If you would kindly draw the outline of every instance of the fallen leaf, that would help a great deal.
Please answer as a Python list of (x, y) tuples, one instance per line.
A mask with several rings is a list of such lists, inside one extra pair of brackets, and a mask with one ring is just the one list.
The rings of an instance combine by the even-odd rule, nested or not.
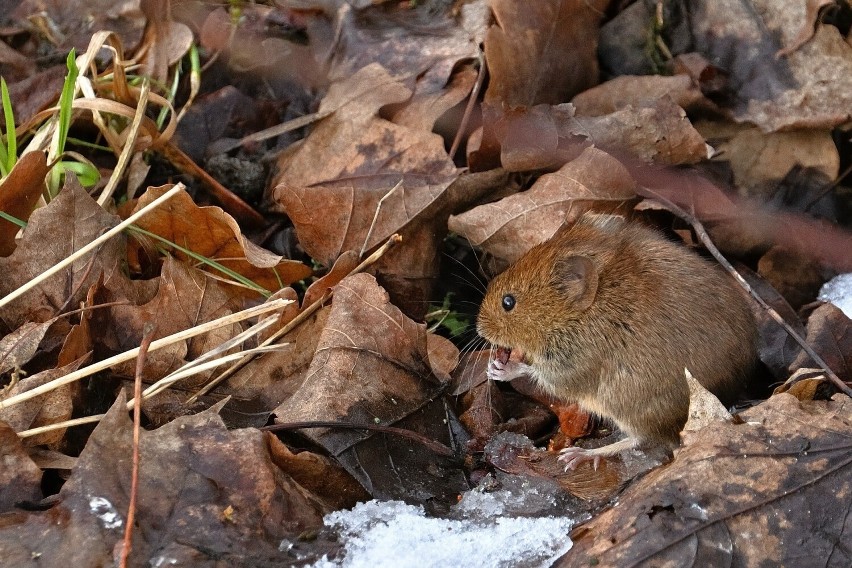
[(776, 190), (779, 183), (795, 167), (812, 168), (824, 174), (829, 181), (837, 178), (840, 166), (840, 156), (829, 130), (813, 129), (766, 133), (754, 126), (733, 124), (720, 121), (700, 121), (694, 126), (717, 152), (712, 161), (729, 163), (733, 174), (735, 185), (743, 195), (770, 195), (771, 191)]
[(3, 457), (3, 463), (0, 469), (0, 513), (6, 513), (25, 502), (33, 503), (39, 501), (42, 496), (41, 486), (42, 474), (41, 470), (30, 458), (24, 448), (21, 440), (12, 428), (7, 424), (0, 422), (0, 453)]
[(448, 157), (439, 136), (398, 126), (374, 115), (382, 105), (406, 99), (411, 92), (377, 65), (369, 65), (345, 81), (331, 87), (320, 108), (320, 112), (335, 110), (332, 115), (322, 120), (295, 152), (279, 163), (280, 172), (273, 182), (275, 188), (274, 197), (279, 206), (293, 221), (301, 244), (312, 257), (329, 267), (344, 250), (369, 250), (403, 227), (440, 196), (459, 173)]
[[(830, 303), (824, 303), (813, 312), (808, 319), (807, 326), (807, 341), (837, 375), (844, 381), (848, 382), (852, 381), (852, 321), (837, 307)], [(816, 366), (808, 355), (802, 351), (790, 367), (790, 371), (803, 367), (812, 367)]]
[(849, 500), (836, 497), (850, 491), (849, 431), (852, 424), (852, 406), (848, 397), (837, 395), (832, 401), (803, 403), (784, 393), (742, 413), (744, 423), (736, 425), (720, 421), (700, 431), (696, 438), (677, 453), (675, 460), (666, 467), (653, 470), (619, 495), (618, 505), (572, 531), (573, 549), (554, 566), (625, 565), (729, 565), (733, 562), (799, 565), (804, 545), (813, 558), (837, 558), (837, 565), (847, 565), (852, 559), (848, 551), (839, 549), (836, 543), (848, 540), (848, 528), (843, 524)]
[(483, 205), (449, 219), (450, 230), (464, 236), (475, 246), (480, 247), (507, 264), (515, 261), (531, 247), (548, 239), (563, 225), (577, 219), (592, 206), (611, 210), (637, 197), (634, 191), (636, 184), (627, 169), (617, 160), (608, 154), (595, 148), (587, 148), (578, 158), (564, 165), (559, 171), (544, 175), (528, 190), (505, 198), (495, 203)]
[[(246, 278), (267, 291), (274, 291), (284, 286), (308, 277), (311, 273), (310, 268), (300, 262), (285, 259), (255, 245), (243, 235), (236, 221), (219, 207), (198, 207), (186, 192), (182, 192), (145, 216), (135, 225), (206, 258), (214, 261)], [(162, 195), (171, 188), (165, 186), (157, 188), (149, 188), (136, 205), (135, 212)], [(199, 264), (200, 268), (219, 277), (224, 282), (234, 282), (231, 277), (206, 264)], [(232, 293), (257, 298), (257, 291), (235, 286)], [(171, 250), (176, 257), (189, 261), (185, 254), (177, 250)]]
[(567, 102), (574, 95), (598, 83), (598, 69), (596, 52), (598, 28), (609, 0), (542, 0), (533, 3), (515, 0), (490, 0), (496, 23), (486, 34), (484, 48), (491, 78), (484, 98), (487, 103), (509, 107), (529, 107), (539, 104), (556, 104)]
[[(322, 526), (323, 506), (275, 465), (265, 435), (256, 430), (227, 431), (214, 410), (179, 419), (154, 431), (141, 430), (139, 484), (133, 545), (128, 565), (142, 565), (152, 558), (166, 558), (179, 565), (201, 565), (218, 562), (259, 565), (296, 563), (299, 552), (280, 548), (281, 542)], [(129, 497), (131, 470), (132, 426), (121, 395), (94, 432), (61, 491), (59, 504), (47, 511), (27, 513), (8, 519), (0, 531), (0, 541), (5, 561), (21, 566), (30, 565), (34, 553), (46, 565), (67, 564), (83, 568), (113, 564), (113, 550), (122, 541)]]
[[(337, 421), (355, 424), (385, 424), (414, 430), (425, 436), (449, 445), (447, 427), (435, 428), (446, 419), (455, 420), (440, 402), (442, 387), (429, 367), (425, 326), (409, 319), (388, 301), (388, 295), (369, 274), (359, 274), (345, 278), (337, 287), (331, 310), (305, 380), (300, 389), (274, 411), (277, 423), (312, 421)], [(400, 498), (418, 493), (446, 496), (459, 488), (463, 481), (459, 471), (415, 442), (402, 438), (349, 429), (320, 428), (306, 430), (304, 435), (337, 457), (350, 474), (375, 498)], [(428, 474), (436, 467), (446, 472), (441, 477)]]
[(688, 111), (697, 106), (702, 107), (710, 104), (688, 75), (679, 74), (670, 76), (655, 75), (637, 76), (622, 75), (577, 94), (571, 101), (575, 108), (575, 116), (602, 116), (629, 107), (651, 107), (656, 100), (668, 96), (679, 106)]
[[(118, 218), (104, 211), (81, 187), (74, 176), (67, 176), (65, 188), (48, 205), (35, 211), (14, 252), (6, 258), (0, 258), (0, 271), (5, 275), (0, 281), (0, 298), (8, 294), (91, 242), (118, 223)], [(108, 279), (113, 273), (121, 271), (120, 260), (124, 246), (124, 237), (119, 235), (103, 244), (100, 248), (84, 256), (3, 307), (0, 317), (8, 329), (14, 329), (25, 322), (42, 322), (52, 318), (68, 306), (76, 306), (85, 299), (89, 288), (101, 278)]]
[[(24, 222), (28, 220), (36, 204), (41, 196), (45, 177), (48, 171), (46, 163), (46, 155), (42, 152), (37, 151), (24, 154), (16, 163), (9, 175), (0, 182), (0, 210)], [(0, 256), (8, 256), (15, 250), (15, 237), (20, 230), (19, 226), (5, 219), (0, 218)]]

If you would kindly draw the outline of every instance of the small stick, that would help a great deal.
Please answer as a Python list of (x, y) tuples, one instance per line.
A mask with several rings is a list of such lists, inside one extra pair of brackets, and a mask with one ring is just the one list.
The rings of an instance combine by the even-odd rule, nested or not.
[[(134, 348), (123, 353), (93, 364), (48, 382), (40, 386), (0, 401), (0, 409), (8, 408), (14, 405), (51, 391), (63, 385), (71, 383), (118, 364), (132, 359), (138, 356), (139, 348)], [(281, 309), (292, 301), (279, 299), (233, 314), (228, 315), (154, 341), (148, 351), (154, 351), (169, 345), (213, 330), (224, 325), (251, 318), (272, 311)]]
[(359, 254), (359, 258), (362, 258), (366, 249), (375, 227), (380, 210), (386, 199), (390, 197), (393, 193), (403, 185), (403, 179), (399, 179), (401, 180), (383, 196), (378, 203), (370, 226)]
[(179, 192), (183, 191), (185, 187), (182, 183), (178, 183), (170, 190), (145, 207), (71, 255), (1, 299), (0, 300), (0, 307), (4, 306), (58, 272), (118, 234), (126, 228), (171, 198)]
[(452, 145), (448, 154), (450, 159), (453, 160), (460, 145), (463, 134), (466, 129), (472, 115), (473, 109), (487, 73), (487, 66), (486, 59), (480, 51), (479, 58), (480, 67), (476, 81), (471, 91), (467, 104)]
[[(132, 462), (131, 485), (124, 537), (120, 558), (120, 568), (126, 568), (128, 557), (132, 547), (132, 537), (138, 493), (138, 486), (140, 455), (141, 405), (136, 405), (134, 409), (133, 424)], [(134, 384), (134, 396), (137, 401), (141, 398), (142, 376), (145, 365), (147, 353), (156, 331), (156, 326), (145, 323), (144, 336), (140, 345), (136, 368)]]
[(825, 372), (830, 381), (842, 392), (852, 397), (852, 389), (835, 374), (828, 365), (803, 338), (770, 306), (766, 302), (725, 258), (714, 244), (700, 221), (693, 215), (687, 212), (673, 202), (649, 188), (645, 187), (644, 191), (651, 195), (676, 215), (691, 225), (699, 239), (702, 243), (714, 257), (758, 303), (803, 349)]

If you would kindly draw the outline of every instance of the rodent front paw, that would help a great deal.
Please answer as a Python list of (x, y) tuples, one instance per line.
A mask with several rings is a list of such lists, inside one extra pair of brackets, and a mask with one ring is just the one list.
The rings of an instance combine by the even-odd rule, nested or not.
[(594, 470), (597, 471), (601, 458), (601, 456), (590, 450), (574, 446), (561, 449), (560, 454), (557, 460), (565, 463), (564, 471), (573, 470), (580, 464), (586, 461), (592, 461)]
[(505, 362), (495, 358), (490, 360), (487, 375), (488, 379), (499, 381), (510, 381), (521, 376), (530, 375), (532, 371), (532, 367), (524, 363), (510, 360)]

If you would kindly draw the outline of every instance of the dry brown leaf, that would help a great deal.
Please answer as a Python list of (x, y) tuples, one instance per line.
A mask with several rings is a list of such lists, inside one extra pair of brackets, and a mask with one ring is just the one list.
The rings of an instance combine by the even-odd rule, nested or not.
[[(390, 303), (388, 296), (371, 275), (359, 274), (345, 278), (337, 287), (331, 310), (306, 378), (300, 389), (275, 410), (277, 423), (323, 420), (338, 421), (354, 424), (384, 424), (415, 430), (428, 438), (449, 444), (447, 426), (436, 427), (454, 419), (437, 398), (443, 389), (429, 366), (425, 326), (409, 319)], [(340, 459), (343, 466), (376, 498), (400, 498), (417, 494), (445, 495), (459, 489), (464, 482), (460, 470), (434, 455), (416, 442), (394, 436), (391, 443), (382, 435), (358, 430), (323, 428), (306, 430), (305, 435)], [(434, 467), (448, 468), (440, 479), (427, 473)]]
[(521, 0), (491, 0), (490, 4), (497, 23), (489, 29), (485, 38), (485, 52), (491, 78), (485, 97), (486, 102), (511, 108), (520, 106), (529, 107), (539, 104), (557, 104), (569, 101), (572, 96), (596, 84), (598, 79), (597, 40), (599, 25), (609, 0), (540, 0), (532, 3)]
[[(4, 409), (0, 410), (0, 420), (4, 421), (17, 432), (66, 420), (70, 418), (72, 410), (72, 396), (79, 386), (72, 384), (62, 386), (47, 393), (38, 396)], [(9, 397), (33, 389), (76, 370), (87, 360), (88, 354), (65, 366), (43, 371), (21, 380), (5, 393)], [(64, 431), (61, 430), (26, 439), (28, 445), (46, 444), (53, 443), (62, 438)]]
[(559, 171), (542, 176), (529, 190), (507, 197), (495, 203), (480, 206), (460, 215), (451, 217), (449, 224), (451, 230), (467, 238), (471, 243), (507, 263), (515, 261), (529, 248), (550, 238), (560, 226), (577, 218), (585, 211), (594, 206), (612, 209), (634, 199), (636, 184), (628, 171), (618, 160), (596, 148), (587, 148), (578, 158), (564, 165)]
[(439, 118), (466, 98), (470, 93), (476, 81), (478, 73), (472, 66), (465, 66), (455, 73), (449, 82), (443, 89), (432, 92), (424, 93), (416, 91), (411, 100), (398, 112), (394, 114), (393, 119), (394, 123), (416, 130), (432, 131)]
[(681, 29), (674, 42), (700, 52), (709, 60), (722, 62), (730, 77), (729, 82), (733, 97), (731, 109), (737, 122), (750, 122), (768, 132), (801, 128), (829, 129), (849, 120), (852, 107), (852, 48), (835, 26), (818, 26), (814, 38), (786, 57), (777, 58), (776, 54), (781, 47), (795, 42), (806, 16), (806, 3), (801, 0), (701, 0), (690, 5), (689, 14), (699, 14), (681, 22), (668, 20), (667, 25)]
[[(0, 281), (0, 297), (5, 296), (100, 236), (118, 223), (118, 218), (104, 211), (82, 188), (73, 176), (67, 176), (65, 187), (51, 203), (35, 211), (15, 251), (8, 257), (0, 259), (0, 271), (4, 276)], [(107, 279), (121, 270), (120, 260), (124, 246), (124, 236), (117, 236), (48, 279), (3, 307), (0, 317), (8, 329), (14, 329), (25, 322), (43, 322), (55, 316), (66, 306), (75, 307), (85, 299), (89, 288), (101, 278)]]
[(21, 440), (12, 428), (7, 424), (0, 422), (0, 453), (3, 457), (3, 463), (0, 469), (0, 513), (6, 513), (11, 511), (22, 503), (27, 502), (34, 503), (41, 499), (41, 489), (42, 471), (30, 458), (24, 448)]
[[(25, 153), (16, 163), (9, 175), (0, 184), (0, 210), (22, 221), (27, 221), (33, 209), (41, 196), (45, 177), (48, 171), (45, 153), (38, 151)], [(15, 250), (15, 237), (21, 228), (5, 219), (0, 218), (0, 256), (8, 256)]]
[(320, 112), (335, 110), (332, 115), (322, 120), (295, 152), (286, 154), (279, 164), (280, 172), (274, 181), (276, 202), (295, 224), (301, 245), (314, 258), (329, 267), (344, 250), (370, 249), (400, 230), (443, 194), (459, 173), (445, 152), (442, 139), (435, 134), (408, 129), (378, 118), (375, 114), (381, 106), (406, 99), (411, 92), (378, 65), (369, 65), (348, 79), (332, 86), (320, 107)]
[[(285, 259), (255, 245), (243, 235), (236, 221), (219, 207), (198, 207), (186, 193), (181, 193), (138, 221), (137, 226), (160, 236), (180, 246), (214, 261), (236, 272), (269, 291), (274, 291), (284, 286), (308, 277), (311, 273), (310, 268), (299, 262)], [(137, 211), (166, 192), (171, 187), (163, 186), (158, 188), (150, 188), (139, 200), (134, 210)], [(205, 264), (199, 264), (199, 267), (227, 281), (232, 281), (230, 277)], [(232, 293), (257, 298), (257, 292), (240, 287), (234, 287)], [(196, 262), (174, 249), (173, 254), (190, 262)]]
[(282, 345), (286, 343), (280, 350), (265, 354), (250, 361), (225, 382), (213, 391), (218, 397), (231, 395), (232, 399), (223, 410), (223, 417), (231, 427), (244, 426), (264, 426), (274, 409), (284, 403), (301, 388), (308, 375), (310, 365), (329, 315), (330, 307), (324, 307), (277, 342)]
[(539, 169), (554, 169), (577, 156), (583, 148), (593, 145), (603, 150), (636, 156), (643, 161), (671, 165), (692, 164), (707, 158), (708, 152), (702, 136), (693, 128), (684, 111), (669, 98), (663, 97), (642, 108), (628, 107), (606, 115), (593, 117), (575, 117), (573, 105), (567, 104), (553, 106), (541, 105), (527, 109), (504, 110), (487, 104), (483, 104), (483, 117), (486, 127), (484, 134), (493, 133), (495, 146), (477, 150), (476, 160), (486, 159), (481, 154), (496, 150), (500, 152), (500, 164), (509, 171), (525, 171)]
[[(146, 323), (156, 325), (155, 340), (235, 312), (238, 304), (235, 299), (223, 286), (203, 272), (190, 267), (171, 257), (167, 257), (163, 265), (157, 294), (150, 302), (140, 305), (122, 305), (109, 307), (108, 327), (102, 330), (97, 339), (113, 352), (120, 352), (138, 347), (142, 340)], [(240, 324), (232, 324), (182, 342), (175, 343), (147, 355), (143, 376), (146, 381), (156, 381), (186, 362), (195, 358), (242, 331)], [(113, 368), (114, 373), (132, 378), (135, 373), (135, 360)], [(202, 375), (189, 378), (182, 385), (195, 385), (204, 379)], [(155, 397), (145, 409), (151, 411), (158, 398)]]
[[(128, 566), (144, 565), (152, 558), (168, 558), (177, 565), (198, 566), (217, 563), (255, 565), (289, 564), (305, 560), (280, 545), (322, 525), (323, 505), (275, 465), (264, 433), (250, 429), (228, 431), (213, 410), (193, 416), (181, 418), (154, 431), (141, 431), (139, 485), (133, 546)], [(97, 428), (76, 463), (70, 479), (61, 490), (59, 504), (47, 511), (22, 513), (4, 523), (0, 533), (0, 547), (4, 552), (4, 562), (19, 566), (31, 565), (33, 553), (46, 565), (66, 565), (84, 568), (113, 564), (113, 552), (122, 540), (128, 505), (131, 471), (132, 425), (121, 396)]]
[(835, 180), (839, 173), (840, 155), (829, 130), (813, 129), (766, 133), (754, 126), (740, 125), (718, 121), (700, 121), (694, 126), (717, 152), (713, 160), (729, 162), (736, 187), (746, 195), (764, 195), (776, 189), (779, 182), (795, 167), (812, 168), (824, 174), (827, 180)]
[(448, 80), (455, 65), (461, 60), (475, 58), (478, 54), (478, 43), (474, 40), (465, 19), (474, 19), (476, 15), (462, 9), (462, 22), (458, 23), (434, 7), (424, 6), (422, 10), (415, 9), (394, 13), (377, 6), (366, 6), (362, 9), (354, 9), (350, 2), (339, 2), (333, 21), (317, 18), (308, 24), (309, 33), (314, 41), (312, 46), (315, 52), (330, 59), (330, 80), (337, 81), (347, 79), (366, 66), (377, 63), (397, 77), (416, 77), (416, 93), (426, 95), (440, 92)]
[(711, 104), (705, 98), (700, 89), (696, 87), (692, 79), (686, 75), (680, 74), (671, 76), (652, 75), (642, 76), (619, 76), (576, 95), (571, 101), (575, 108), (575, 116), (600, 116), (612, 113), (627, 107), (644, 107), (663, 97), (668, 96), (679, 106), (687, 110), (697, 105)]
[(675, 460), (666, 467), (652, 471), (619, 496), (618, 505), (572, 531), (573, 548), (555, 566), (625, 565), (719, 566), (735, 564), (754, 565), (768, 562), (780, 566), (800, 565), (804, 549), (810, 557), (836, 560), (832, 565), (844, 566), (852, 562), (852, 555), (836, 543), (849, 541), (849, 527), (843, 525), (849, 509), (849, 500), (837, 496), (850, 494), (849, 434), (852, 429), (852, 403), (848, 397), (837, 395), (832, 401), (803, 403), (783, 393), (743, 413), (744, 424), (717, 422), (707, 428), (678, 452)]
[[(825, 303), (815, 310), (808, 319), (807, 326), (807, 341), (826, 362), (831, 369), (844, 381), (852, 382), (852, 321), (837, 307), (830, 303)], [(805, 353), (801, 353), (789, 368), (791, 372), (802, 367), (815, 367), (814, 363)]]

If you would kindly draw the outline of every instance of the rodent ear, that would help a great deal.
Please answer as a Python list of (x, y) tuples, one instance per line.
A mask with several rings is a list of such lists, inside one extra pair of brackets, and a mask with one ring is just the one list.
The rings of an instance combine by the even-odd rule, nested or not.
[(572, 303), (572, 308), (581, 311), (587, 309), (592, 303), (596, 295), (598, 284), (598, 273), (595, 265), (591, 259), (585, 256), (571, 256), (557, 260), (553, 275), (553, 283), (555, 287), (569, 298)]

